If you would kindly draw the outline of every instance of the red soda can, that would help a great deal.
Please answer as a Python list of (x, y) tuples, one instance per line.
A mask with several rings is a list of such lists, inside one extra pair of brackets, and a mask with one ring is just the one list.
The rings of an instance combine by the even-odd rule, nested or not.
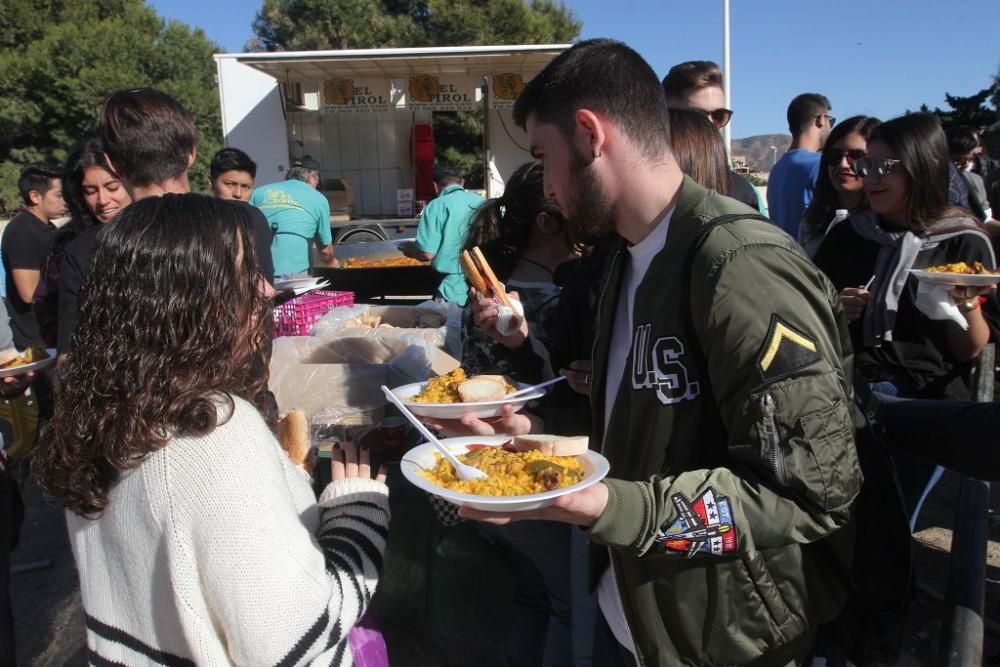
[(403, 417), (395, 416), (385, 417), (380, 426), (382, 441), (383, 457), (388, 461), (398, 461), (402, 456), (405, 443), (406, 429), (406, 422)]

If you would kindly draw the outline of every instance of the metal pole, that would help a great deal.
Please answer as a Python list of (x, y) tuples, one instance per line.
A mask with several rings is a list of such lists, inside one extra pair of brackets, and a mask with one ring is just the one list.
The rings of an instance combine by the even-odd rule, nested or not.
[[(984, 586), (987, 559), (989, 482), (963, 477), (959, 502), (955, 518), (945, 602), (945, 617), (943, 621), (938, 663), (947, 667), (974, 667), (982, 664), (984, 632)], [(995, 347), (991, 343), (981, 352), (977, 366), (975, 400), (981, 402), (992, 401), (994, 392)]]
[[(724, 92), (725, 108), (732, 109), (731, 100), (732, 74), (730, 59), (730, 21), (729, 0), (723, 0), (723, 88)], [(731, 124), (727, 124), (723, 130), (723, 136), (727, 160), (731, 161)]]

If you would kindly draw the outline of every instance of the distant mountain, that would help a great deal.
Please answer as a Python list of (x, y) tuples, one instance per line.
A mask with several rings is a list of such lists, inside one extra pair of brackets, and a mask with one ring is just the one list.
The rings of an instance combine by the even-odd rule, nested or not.
[[(744, 156), (750, 171), (768, 173), (774, 160), (778, 159), (788, 148), (791, 141), (791, 136), (786, 134), (770, 134), (766, 135), (758, 135), (740, 139), (732, 139), (731, 156)], [(776, 147), (773, 152), (771, 146)]]

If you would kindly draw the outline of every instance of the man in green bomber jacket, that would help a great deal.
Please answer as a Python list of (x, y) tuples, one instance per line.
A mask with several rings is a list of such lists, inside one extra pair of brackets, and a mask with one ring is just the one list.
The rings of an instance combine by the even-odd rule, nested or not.
[[(546, 194), (557, 198), (578, 241), (587, 242), (614, 228), (624, 240), (612, 257), (601, 303), (593, 361), (591, 446), (609, 458), (612, 474), (602, 483), (559, 498), (553, 507), (506, 516), (461, 509), (462, 516), (497, 522), (529, 518), (565, 521), (585, 527), (594, 546), (591, 561), (603, 618), (622, 649), (617, 658), (642, 665), (796, 665), (814, 644), (818, 627), (835, 617), (843, 603), (855, 535), (849, 512), (862, 480), (853, 439), (848, 333), (834, 289), (788, 236), (767, 221), (752, 220), (751, 208), (705, 189), (682, 174), (670, 150), (668, 111), (654, 71), (632, 50), (619, 42), (593, 40), (579, 43), (552, 61), (525, 89), (515, 104), (515, 120), (528, 131), (533, 155), (544, 163)], [(492, 426), (512, 433), (544, 427), (526, 416), (510, 413)], [(726, 214), (737, 220), (712, 227), (711, 222)]]

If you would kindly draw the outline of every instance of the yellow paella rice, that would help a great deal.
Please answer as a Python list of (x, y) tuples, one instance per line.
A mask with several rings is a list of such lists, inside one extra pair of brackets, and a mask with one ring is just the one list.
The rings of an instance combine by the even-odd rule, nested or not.
[(500, 447), (486, 446), (459, 456), (461, 462), (477, 467), (489, 476), (484, 479), (462, 481), (457, 478), (450, 463), (438, 454), (434, 469), (420, 471), (422, 475), (436, 485), (457, 492), (489, 496), (515, 496), (539, 493), (558, 488), (563, 488), (579, 482), (584, 476), (584, 470), (577, 456), (547, 456), (536, 450), (521, 452), (509, 452)]
[(461, 368), (457, 368), (448, 373), (434, 378), (428, 381), (421, 392), (409, 399), (414, 402), (425, 403), (455, 403), (462, 402), (457, 390), (458, 385), (466, 380), (465, 371)]

